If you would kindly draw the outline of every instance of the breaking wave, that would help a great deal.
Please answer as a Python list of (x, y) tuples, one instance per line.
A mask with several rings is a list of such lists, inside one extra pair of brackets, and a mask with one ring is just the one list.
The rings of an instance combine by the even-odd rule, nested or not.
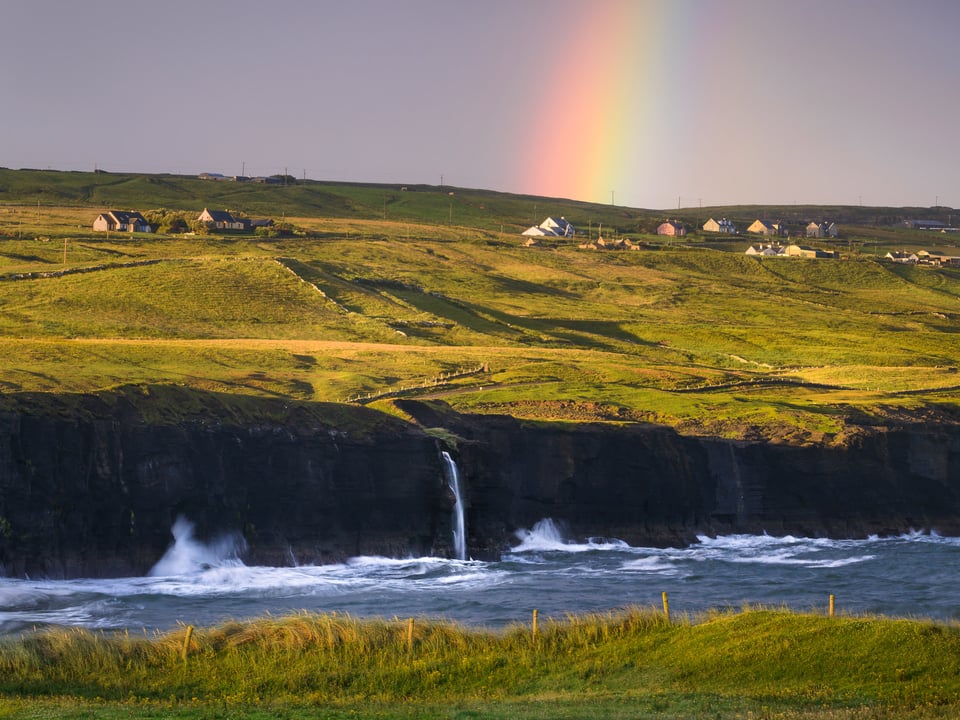
[(784, 605), (802, 610), (823, 607), (829, 594), (835, 594), (840, 611), (960, 619), (960, 611), (953, 601), (960, 565), (960, 540), (917, 531), (897, 537), (848, 540), (761, 535), (704, 536), (686, 548), (634, 547), (617, 538), (574, 539), (561, 523), (546, 519), (516, 533), (516, 543), (496, 562), (434, 558), (357, 557), (331, 566), (249, 567), (239, 560), (246, 546), (241, 535), (226, 535), (204, 543), (187, 520), (179, 518), (173, 529), (174, 542), (146, 577), (57, 581), (0, 578), (0, 635), (49, 626), (79, 626), (102, 629), (166, 630), (181, 622), (202, 625), (292, 611), (343, 612), (359, 616), (436, 617), (474, 625), (501, 627), (524, 621), (535, 607), (545, 616), (609, 610), (628, 605), (657, 604), (662, 592), (669, 592), (673, 608), (685, 611), (750, 604)]

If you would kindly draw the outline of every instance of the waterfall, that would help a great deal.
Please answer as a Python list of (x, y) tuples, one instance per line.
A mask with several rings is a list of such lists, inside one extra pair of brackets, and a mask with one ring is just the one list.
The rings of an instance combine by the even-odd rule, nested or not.
[(455, 500), (452, 522), (453, 528), (452, 538), (455, 557), (459, 560), (466, 560), (466, 528), (463, 498), (461, 492), (459, 474), (456, 463), (447, 451), (442, 451), (442, 456), (445, 462), (448, 485), (453, 493)]

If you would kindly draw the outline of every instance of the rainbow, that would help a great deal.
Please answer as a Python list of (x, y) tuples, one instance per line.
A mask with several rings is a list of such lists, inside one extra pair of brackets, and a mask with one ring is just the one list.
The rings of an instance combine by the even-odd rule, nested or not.
[(525, 193), (632, 206), (644, 198), (667, 197), (676, 190), (657, 188), (658, 168), (672, 160), (671, 142), (682, 142), (690, 114), (698, 112), (694, 99), (680, 97), (677, 87), (683, 87), (691, 55), (704, 52), (691, 43), (691, 26), (710, 23), (711, 3), (694, 3), (683, 0), (604, 0), (558, 4), (568, 12), (559, 14), (547, 32), (558, 41), (549, 52), (555, 54), (548, 80), (539, 88), (529, 126), (525, 128), (519, 186)]

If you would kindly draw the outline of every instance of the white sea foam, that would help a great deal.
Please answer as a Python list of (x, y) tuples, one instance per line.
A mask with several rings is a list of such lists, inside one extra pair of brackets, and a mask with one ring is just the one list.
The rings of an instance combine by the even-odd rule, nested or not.
[(622, 550), (629, 549), (630, 545), (618, 539), (600, 538), (591, 538), (585, 543), (577, 543), (567, 540), (560, 525), (548, 518), (539, 521), (529, 530), (525, 529), (519, 530), (514, 534), (520, 542), (510, 550), (512, 554), (535, 552), (557, 552), (576, 553), (611, 550)]
[(194, 536), (194, 525), (181, 515), (176, 521), (172, 529), (174, 543), (150, 571), (149, 575), (155, 577), (176, 576), (198, 572), (214, 567), (229, 565), (237, 566), (242, 565), (238, 557), (246, 548), (246, 543), (239, 534), (223, 535), (207, 543), (200, 542)]
[(564, 536), (559, 524), (545, 520), (518, 535), (519, 544), (497, 562), (461, 561), (430, 557), (357, 557), (340, 564), (290, 567), (249, 567), (236, 560), (236, 539), (200, 544), (189, 526), (176, 528), (176, 542), (151, 576), (119, 579), (25, 580), (0, 579), (0, 635), (48, 625), (78, 625), (95, 628), (169, 628), (178, 621), (209, 625), (230, 618), (257, 617), (266, 612), (306, 610), (382, 616), (425, 614), (478, 624), (520, 622), (532, 606), (545, 616), (621, 606), (626, 600), (643, 602), (669, 590), (675, 607), (686, 610), (760, 602), (810, 608), (835, 592), (845, 611), (926, 614), (935, 617), (956, 617), (952, 591), (960, 570), (960, 539), (917, 532), (895, 537), (842, 540), (816, 538), (737, 535), (706, 537), (686, 548), (642, 548), (602, 537), (578, 542)]
[(662, 575), (674, 575), (678, 574), (678, 570), (676, 566), (662, 557), (650, 556), (647, 556), (626, 562), (622, 566), (623, 571), (647, 573)]

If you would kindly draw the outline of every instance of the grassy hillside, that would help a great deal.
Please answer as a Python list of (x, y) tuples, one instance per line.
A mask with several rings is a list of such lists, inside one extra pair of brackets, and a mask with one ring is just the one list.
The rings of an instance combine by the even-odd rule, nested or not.
[[(696, 207), (643, 209), (447, 186), (325, 182), (292, 178), (281, 184), (202, 180), (194, 176), (97, 172), (62, 172), (46, 170), (13, 170), (0, 167), (0, 225), (4, 206), (23, 206), (24, 221), (35, 218), (38, 203), (41, 217), (47, 213), (43, 208), (82, 207), (95, 211), (93, 217), (84, 217), (83, 227), (89, 227), (95, 214), (104, 209), (138, 209), (169, 208), (199, 213), (203, 208), (222, 209), (249, 216), (346, 218), (451, 225), (505, 231), (511, 234), (541, 221), (548, 215), (569, 217), (583, 236), (592, 230), (594, 239), (599, 225), (607, 229), (606, 235), (640, 236), (654, 231), (666, 219), (681, 219), (693, 233), (709, 218), (730, 217), (742, 231), (757, 218), (781, 220), (795, 232), (811, 221), (831, 220), (840, 224), (844, 233), (840, 247), (847, 247), (853, 242), (931, 243), (930, 234), (893, 227), (905, 219), (931, 219), (960, 227), (960, 213), (948, 207), (926, 208), (909, 207), (817, 206), (812, 205)], [(947, 245), (957, 247), (956, 242), (951, 237)], [(10, 218), (15, 225), (19, 217)]]
[[(383, 186), (264, 186), (155, 176), (1, 171), (0, 202), (15, 196), (19, 202), (0, 206), (0, 387), (8, 404), (27, 391), (91, 392), (121, 386), (166, 384), (301, 400), (386, 402), (397, 395), (440, 398), (463, 410), (546, 419), (662, 422), (689, 432), (803, 441), (843, 441), (870, 424), (935, 419), (952, 422), (957, 410), (960, 302), (960, 270), (892, 265), (859, 251), (842, 260), (763, 259), (743, 255), (747, 241), (667, 241), (637, 232), (644, 250), (601, 252), (577, 249), (578, 239), (532, 249), (521, 246), (522, 212), (566, 214), (579, 228), (627, 210), (460, 190), (452, 198), (436, 189), (399, 189), (383, 220)], [(278, 241), (240, 236), (109, 235), (88, 229), (102, 207), (91, 202), (110, 187), (109, 206), (194, 208), (227, 203), (226, 197), (200, 193), (250, 193), (250, 207), (265, 210), (276, 199), (301, 235)], [(874, 243), (894, 247), (920, 234), (879, 228)], [(30, 192), (59, 198), (60, 205), (26, 203)]]

